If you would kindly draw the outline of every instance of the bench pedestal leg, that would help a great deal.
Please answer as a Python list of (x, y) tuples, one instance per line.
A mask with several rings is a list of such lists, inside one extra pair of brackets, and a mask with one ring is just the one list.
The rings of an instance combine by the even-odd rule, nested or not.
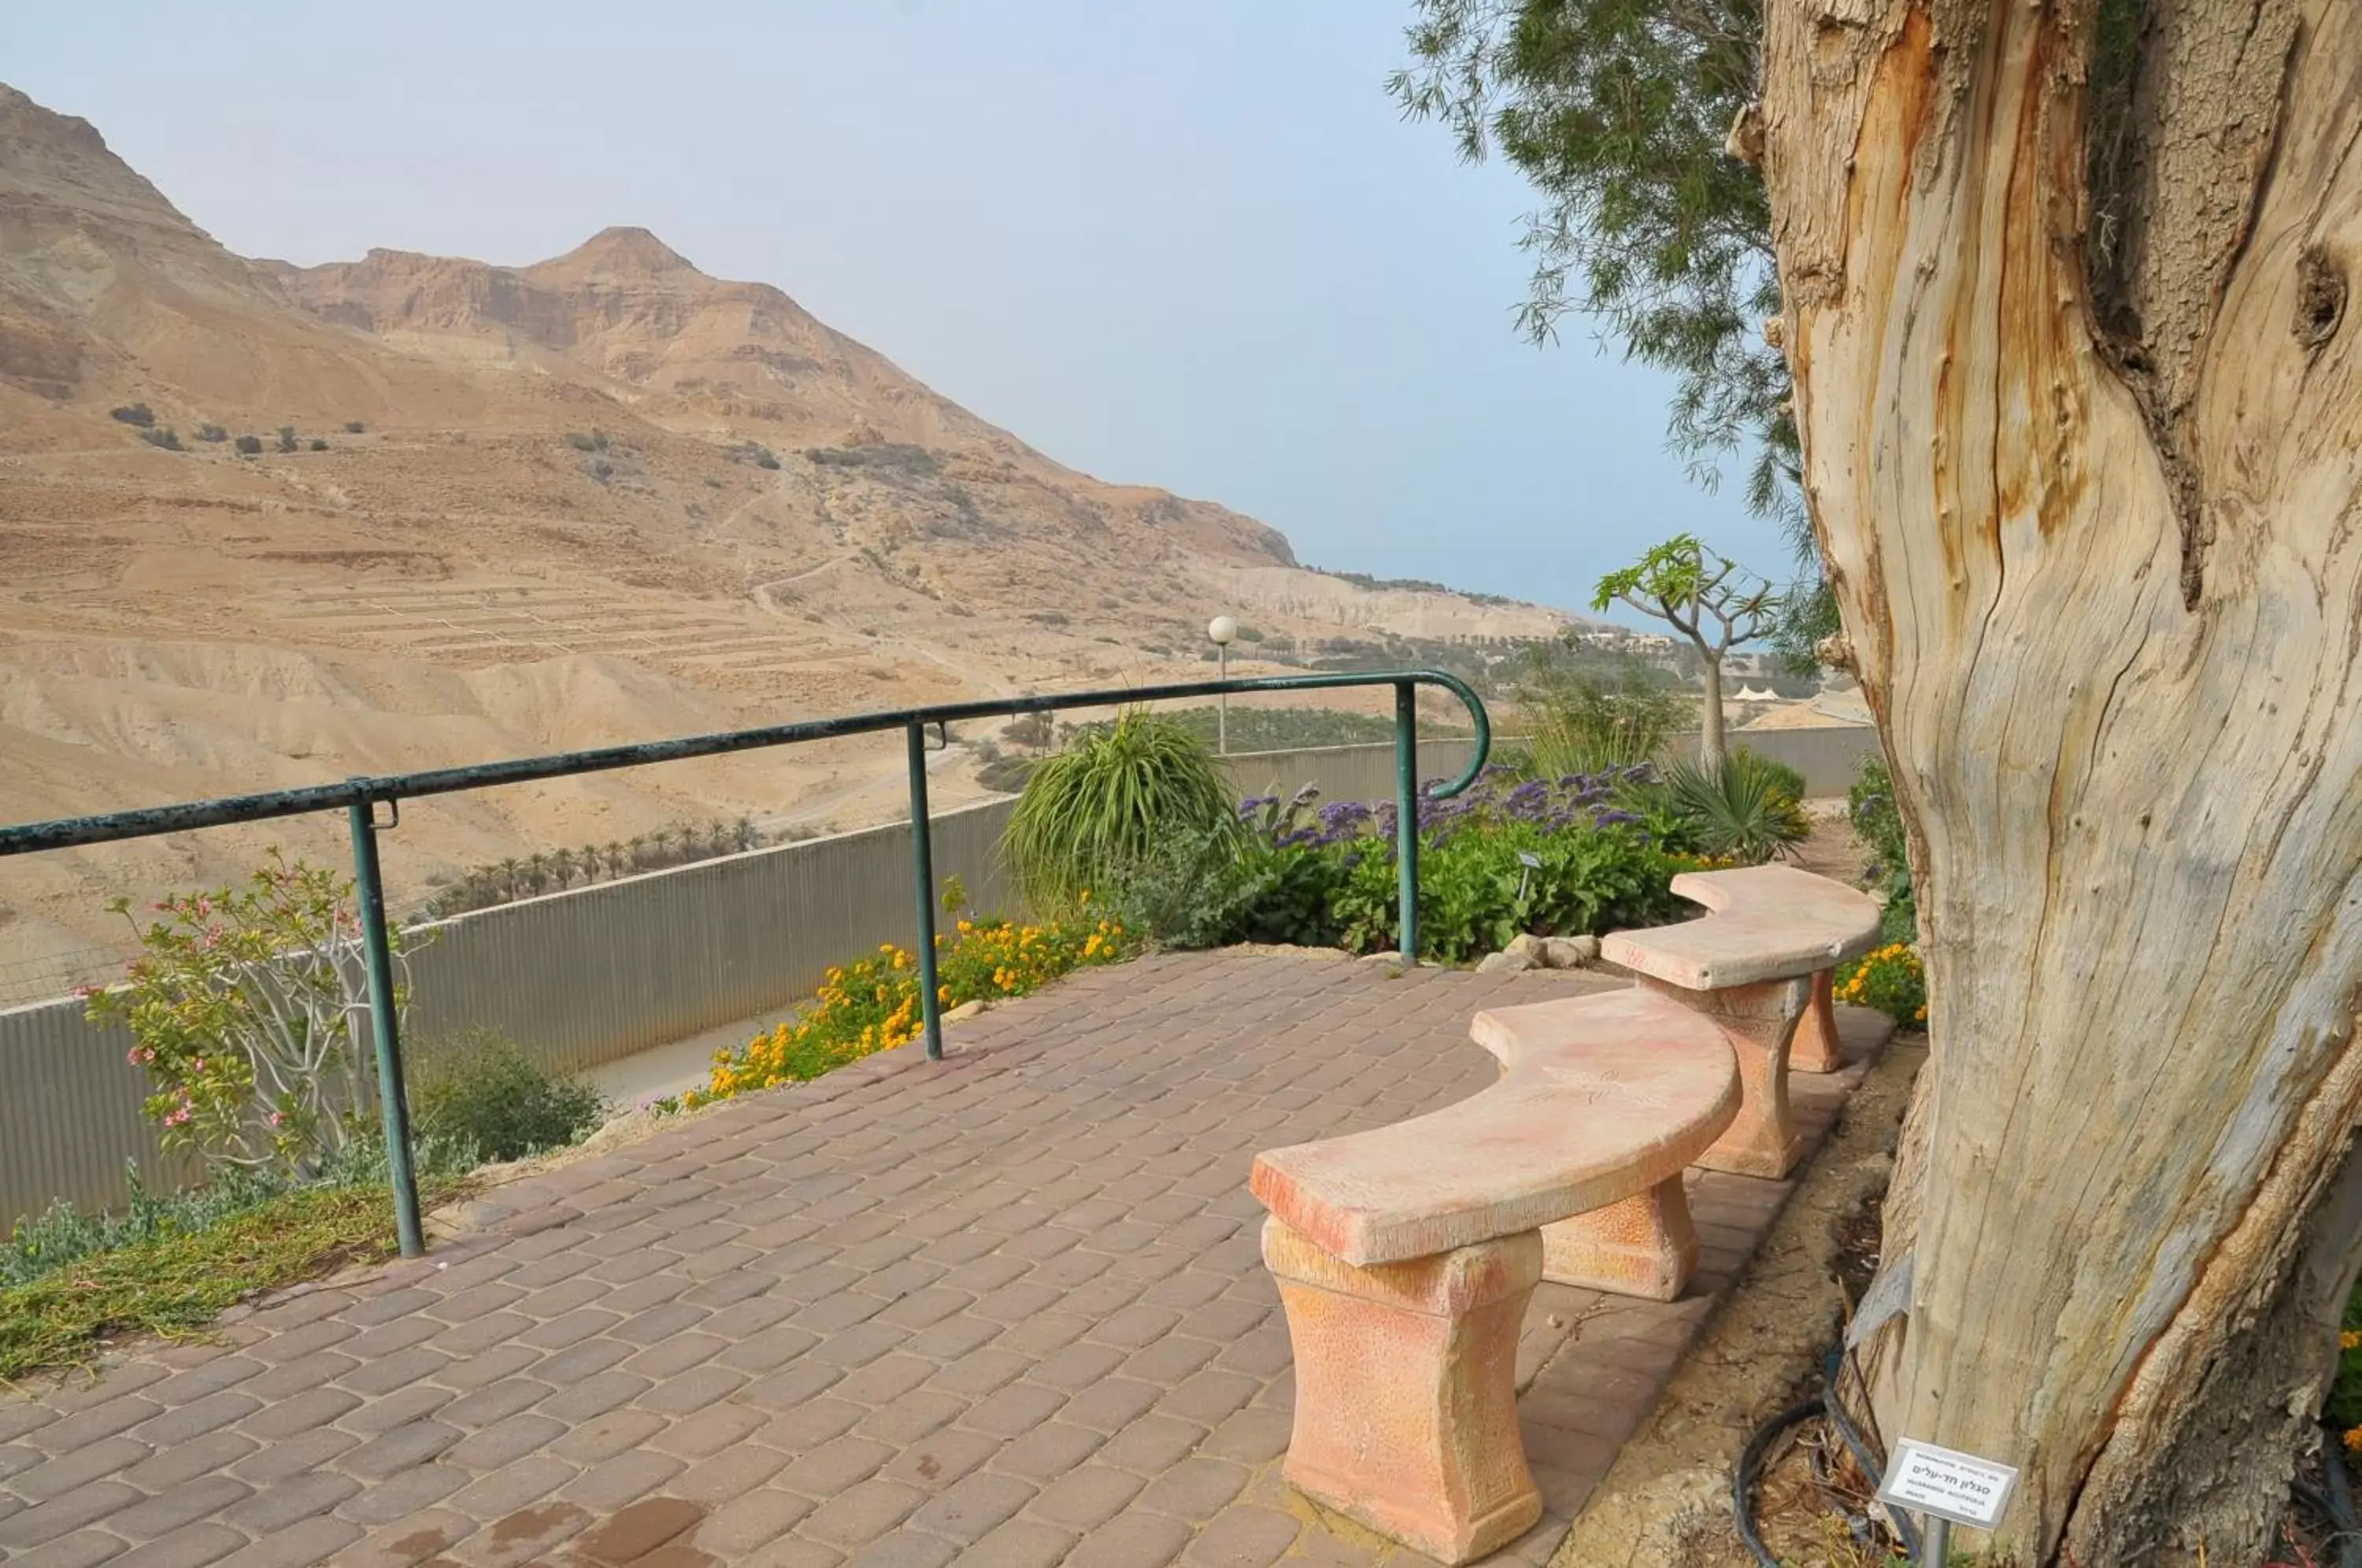
[(1679, 1173), (1647, 1191), (1542, 1228), (1543, 1277), (1554, 1283), (1662, 1301), (1677, 1299), (1694, 1269), (1699, 1247)]
[(1693, 991), (1646, 977), (1640, 982), (1716, 1021), (1736, 1053), (1743, 1100), (1732, 1126), (1694, 1163), (1706, 1169), (1768, 1178), (1783, 1177), (1803, 1154), (1804, 1137), (1790, 1115), (1787, 1093), (1788, 1054), (1810, 987), (1804, 978), (1759, 982), (1706, 992)]
[(1810, 1001), (1798, 1024), (1789, 1063), (1792, 1070), (1819, 1074), (1838, 1072), (1846, 1065), (1838, 1037), (1834, 1009), (1834, 969), (1823, 969), (1812, 975)]
[(1542, 1267), (1542, 1242), (1531, 1231), (1400, 1264), (1355, 1266), (1329, 1254), (1274, 1216), (1264, 1225), (1262, 1248), (1286, 1309), (1295, 1365), (1295, 1415), (1283, 1476), (1308, 1496), (1407, 1546), (1454, 1565), (1485, 1555), (1527, 1531), (1543, 1507), (1525, 1461), (1515, 1404), (1516, 1354), (1524, 1314)]

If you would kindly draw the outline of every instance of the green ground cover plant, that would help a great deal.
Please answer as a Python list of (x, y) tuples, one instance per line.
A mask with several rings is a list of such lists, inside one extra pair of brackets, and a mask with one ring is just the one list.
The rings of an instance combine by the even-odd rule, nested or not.
[[(387, 1259), (398, 1251), (383, 1148), (373, 1139), (348, 1143), (317, 1177), (298, 1183), (270, 1175), (234, 1173), (201, 1191), (164, 1196), (139, 1192), (119, 1216), (83, 1217), (61, 1203), (34, 1220), (20, 1220), (0, 1253), (0, 1381), (86, 1364), (113, 1342), (147, 1334), (182, 1341), (200, 1335), (223, 1309), (259, 1291), (316, 1276), (347, 1264)], [(422, 1202), (438, 1203), (463, 1190), (473, 1153), (429, 1139), (416, 1149)]]

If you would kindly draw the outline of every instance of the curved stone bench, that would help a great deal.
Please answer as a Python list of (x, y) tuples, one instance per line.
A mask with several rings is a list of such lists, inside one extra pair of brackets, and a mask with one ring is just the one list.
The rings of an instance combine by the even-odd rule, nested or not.
[(1254, 1161), (1251, 1188), (1270, 1211), (1262, 1243), (1287, 1316), (1296, 1374), (1295, 1424), (1283, 1474), (1295, 1487), (1374, 1529), (1446, 1562), (1465, 1562), (1520, 1535), (1539, 1518), (1542, 1504), (1526, 1466), (1515, 1408), (1516, 1349), (1527, 1305), (1545, 1266), (1548, 1229), (1578, 1215), (1640, 1202), (1639, 1215), (1674, 1213), (1686, 1233), (1681, 1172), (1732, 1122), (1740, 1099), (1733, 1055), (1721, 1031), (1683, 1006), (1636, 988), (1558, 1003), (1548, 1031), (1496, 1025), (1504, 1076), (1473, 1097), (1431, 1114), (1360, 1134), (1265, 1152)]
[[(1706, 916), (1675, 925), (1612, 933), (1602, 944), (1602, 957), (1639, 974), (1641, 986), (1681, 1001), (1718, 1024), (1729, 1037), (1738, 1063), (1745, 1098), (1738, 1120), (1696, 1163), (1708, 1168), (1773, 1178), (1784, 1176), (1802, 1153), (1802, 1137), (1788, 1111), (1786, 1075), (1802, 1016), (1823, 1011), (1816, 998), (1837, 965), (1868, 951), (1879, 938), (1881, 911), (1876, 900), (1832, 880), (1786, 866), (1763, 867), (1679, 875), (1670, 884), (1674, 894), (1707, 907)], [(1838, 1067), (1833, 1005), (1816, 1021), (1811, 1037), (1814, 1071)]]

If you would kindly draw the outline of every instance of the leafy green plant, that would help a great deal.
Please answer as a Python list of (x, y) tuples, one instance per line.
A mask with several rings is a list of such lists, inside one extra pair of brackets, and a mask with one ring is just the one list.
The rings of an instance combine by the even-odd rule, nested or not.
[[(193, 1150), (214, 1172), (233, 1166), (304, 1175), (348, 1143), (356, 1120), (372, 1103), (369, 1064), (354, 1047), (356, 1023), (369, 1008), (366, 964), (349, 878), (287, 858), (276, 848), (242, 886), (174, 895), (152, 906), (163, 918), (141, 927), (123, 898), (109, 906), (133, 925), (141, 950), (119, 986), (82, 991), (90, 1019), (125, 1024), (135, 1041), (129, 1055), (155, 1086), (143, 1109), (160, 1125), (164, 1148)], [(388, 935), (400, 962), (401, 933)]]
[(1126, 712), (1109, 729), (1076, 734), (1065, 750), (1033, 764), (1001, 843), (1001, 852), (1022, 896), (1037, 911), (1063, 907), (1094, 886), (1110, 888), (1149, 857), (1159, 839), (1176, 833), (1221, 831), (1233, 821), (1227, 793), (1210, 747), (1187, 730), (1143, 709)]
[(1889, 941), (1913, 941), (1916, 935), (1915, 893), (1909, 867), (1905, 835), (1890, 774), (1883, 756), (1872, 752), (1863, 757), (1848, 795), (1849, 815), (1856, 835), (1874, 856), (1864, 869), (1864, 880), (1884, 897), (1882, 933)]
[(1315, 794), (1308, 790), (1284, 802), (1275, 798), (1250, 803), (1237, 831), (1196, 829), (1170, 835), (1123, 880), (1113, 900), (1129, 925), (1159, 946), (1196, 950), (1242, 942), (1330, 945), (1338, 941), (1332, 905), (1349, 870), (1350, 856), (1305, 844)]
[(594, 1086), (579, 1078), (553, 1074), (505, 1036), (480, 1029), (423, 1044), (413, 1052), (408, 1067), (410, 1102), (418, 1132), (473, 1148), (480, 1159), (502, 1163), (573, 1143), (597, 1127), (609, 1111), (605, 1098)]
[(252, 456), (259, 454), (263, 448), (260, 436), (251, 434), (243, 434), (236, 437), (234, 444), (235, 451), (243, 456)]

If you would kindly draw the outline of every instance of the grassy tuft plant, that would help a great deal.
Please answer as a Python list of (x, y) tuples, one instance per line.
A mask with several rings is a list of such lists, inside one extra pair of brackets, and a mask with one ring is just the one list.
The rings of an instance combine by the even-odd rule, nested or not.
[(1112, 888), (1130, 868), (1145, 862), (1161, 838), (1178, 834), (1231, 830), (1237, 821), (1211, 748), (1189, 730), (1144, 710), (1132, 710), (1108, 729), (1078, 733), (1066, 750), (1033, 764), (1001, 844), (1002, 855), (1024, 899), (1038, 911), (1065, 907), (1095, 885)]

